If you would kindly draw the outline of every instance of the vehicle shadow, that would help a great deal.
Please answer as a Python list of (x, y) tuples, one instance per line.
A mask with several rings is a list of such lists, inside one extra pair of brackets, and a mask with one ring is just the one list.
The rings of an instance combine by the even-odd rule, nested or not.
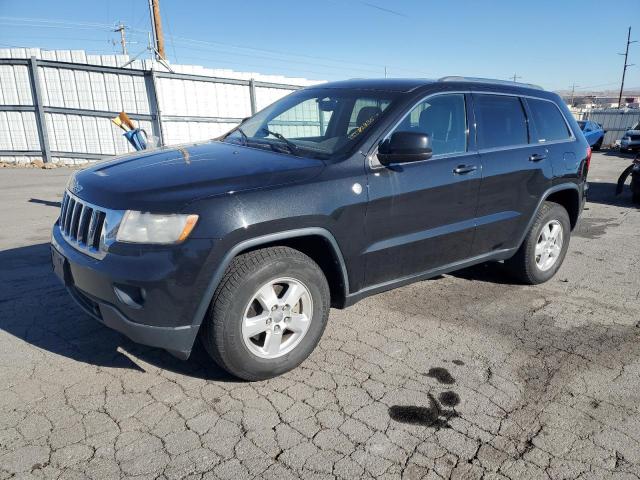
[(636, 205), (632, 202), (631, 193), (628, 185), (629, 181), (627, 179), (627, 183), (624, 188), (622, 193), (618, 195), (615, 194), (617, 184), (604, 182), (590, 182), (587, 197), (587, 203), (594, 203), (617, 206), (631, 208), (640, 208), (640, 205)]
[(497, 262), (487, 262), (485, 263), (479, 264), (460, 270), (448, 273), (448, 275), (458, 278), (483, 282), (505, 285), (524, 285), (520, 281), (513, 277), (503, 263)]
[(185, 375), (208, 380), (225, 381), (240, 381), (223, 370), (212, 361), (198, 342), (189, 360), (183, 361), (172, 356), (163, 350), (136, 344), (117, 332), (106, 327), (86, 314), (78, 307), (51, 271), (49, 243), (44, 243), (0, 251), (0, 329), (17, 338), (40, 349), (81, 362), (105, 367), (122, 368), (144, 371), (148, 365)]
[(619, 150), (615, 149), (610, 149), (606, 150), (602, 150), (598, 152), (605, 156), (611, 156), (616, 157), (622, 159), (628, 159), (632, 160), (636, 157), (637, 153), (635, 152), (620, 152)]

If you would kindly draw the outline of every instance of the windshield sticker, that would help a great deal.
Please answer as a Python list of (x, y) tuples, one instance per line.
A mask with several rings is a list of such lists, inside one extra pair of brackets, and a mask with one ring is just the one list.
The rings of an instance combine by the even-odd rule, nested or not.
[(351, 132), (348, 135), (349, 140), (353, 140), (363, 132), (376, 120), (379, 115), (380, 114), (376, 113), (363, 122), (360, 126), (356, 128)]

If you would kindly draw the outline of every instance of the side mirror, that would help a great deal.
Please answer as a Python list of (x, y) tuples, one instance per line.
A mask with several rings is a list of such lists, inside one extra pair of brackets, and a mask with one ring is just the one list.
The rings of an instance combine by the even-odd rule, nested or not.
[(377, 156), (380, 162), (384, 165), (395, 163), (404, 163), (430, 159), (432, 155), (431, 143), (429, 135), (423, 133), (400, 131), (392, 134), (390, 138), (382, 142), (379, 147)]

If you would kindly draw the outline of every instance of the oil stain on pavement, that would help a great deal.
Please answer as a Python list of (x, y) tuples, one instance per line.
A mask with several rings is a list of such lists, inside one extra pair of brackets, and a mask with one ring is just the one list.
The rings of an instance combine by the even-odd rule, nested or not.
[(452, 384), (456, 381), (452, 376), (447, 369), (440, 367), (431, 368), (430, 370), (424, 375), (436, 379), (439, 383), (444, 384)]
[[(458, 394), (450, 390), (441, 393), (437, 399), (430, 393), (427, 394), (429, 405), (428, 407), (416, 406), (408, 406), (394, 405), (389, 408), (389, 415), (392, 420), (402, 423), (432, 427), (437, 429), (444, 428), (450, 428), (449, 419), (459, 416), (454, 407), (460, 403), (460, 398)], [(455, 379), (446, 368), (439, 367), (433, 367), (424, 375), (435, 379), (442, 384), (455, 384)]]

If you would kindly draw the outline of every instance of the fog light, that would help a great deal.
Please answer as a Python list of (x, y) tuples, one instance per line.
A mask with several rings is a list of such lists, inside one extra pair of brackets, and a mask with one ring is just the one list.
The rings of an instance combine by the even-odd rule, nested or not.
[(124, 304), (132, 308), (138, 309), (143, 307), (146, 296), (146, 293), (144, 289), (139, 287), (128, 285), (118, 284), (114, 284), (113, 289), (118, 299)]

